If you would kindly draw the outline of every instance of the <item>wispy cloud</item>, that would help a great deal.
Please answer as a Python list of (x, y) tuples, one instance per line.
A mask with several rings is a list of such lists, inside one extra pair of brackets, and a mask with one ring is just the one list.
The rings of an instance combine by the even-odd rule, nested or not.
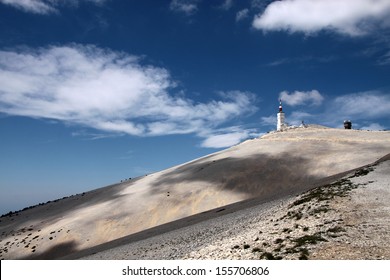
[(265, 8), (270, 1), (273, 1), (271, 0), (251, 0), (250, 5), (252, 9), (261, 10)]
[(72, 0), (68, 1), (52, 0), (0, 0), (0, 3), (8, 5), (21, 10), (27, 12), (38, 14), (50, 14), (58, 12), (58, 8), (62, 5), (72, 5), (74, 6), (79, 4), (79, 2), (91, 2), (97, 4), (101, 4), (107, 0)]
[[(363, 49), (356, 52), (350, 54), (353, 58), (357, 58), (366, 57), (376, 62), (376, 65), (385, 66), (390, 65), (390, 28), (388, 30), (381, 30), (374, 35), (377, 37), (370, 41), (370, 45)], [(389, 28), (390, 24), (389, 22)]]
[(188, 16), (189, 15), (191, 15), (197, 12), (198, 10), (198, 5), (200, 0), (172, 0), (170, 3), (170, 9), (173, 11), (183, 13)]
[(228, 147), (236, 144), (242, 141), (243, 140), (248, 138), (248, 133), (244, 132), (231, 132), (233, 133), (228, 133), (224, 134), (216, 135), (211, 136), (202, 142), (201, 146), (207, 148), (219, 148)]
[(388, 18), (390, 14), (390, 1), (386, 0), (318, 0), (314, 1), (310, 0), (290, 0), (288, 1), (276, 1), (269, 4), (265, 10), (254, 18), (253, 27), (259, 29), (266, 31), (271, 31), (275, 30), (293, 32), (302, 32), (308, 34), (312, 34), (322, 30), (330, 30), (351, 36), (357, 36), (369, 33), (373, 26), (377, 27), (388, 23)]
[[(294, 112), (289, 112), (287, 113), (286, 122), (290, 125), (301, 125), (303, 120), (304, 122), (305, 123), (310, 123), (318, 121), (318, 115), (314, 115), (310, 113), (303, 111), (292, 111)], [(265, 126), (273, 126), (276, 130), (276, 125), (277, 121), (276, 112), (275, 114), (270, 116), (260, 118), (262, 119), (262, 123), (261, 124)]]
[(314, 115), (304, 111), (294, 111), (290, 114), (289, 118), (289, 122), (293, 124), (301, 124), (301, 122), (306, 120), (311, 119), (316, 116), (314, 116)]
[(362, 92), (345, 95), (338, 97), (333, 101), (332, 106), (337, 113), (341, 115), (345, 118), (352, 118), (362, 120), (367, 119), (386, 118), (390, 117), (390, 95), (379, 91), (365, 91), (367, 92)]
[(265, 126), (275, 126), (276, 128), (276, 121), (277, 121), (276, 117), (276, 113), (273, 115), (267, 116), (265, 117), (261, 117), (261, 122), (262, 120), (261, 124)]
[(124, 160), (133, 159), (134, 157), (134, 151), (130, 150), (129, 149), (126, 153), (118, 157), (117, 159)]
[(278, 59), (267, 64), (269, 66), (278, 66), (282, 65), (300, 63), (300, 64), (308, 62), (327, 63), (331, 62), (337, 59), (337, 56), (333, 55), (325, 56), (313, 56), (303, 55), (305, 56), (293, 57), (287, 57)]
[(57, 11), (54, 7), (52, 1), (34, 0), (0, 0), (0, 3), (12, 6), (15, 8), (28, 12), (39, 14), (46, 14), (53, 13)]
[(231, 146), (239, 143), (246, 139), (251, 138), (257, 137), (260, 135), (253, 129), (247, 129), (237, 126), (233, 127), (229, 127), (222, 129), (211, 131), (202, 136), (206, 138), (201, 144), (202, 147), (207, 148), (222, 148)]
[(117, 137), (125, 134), (111, 133), (97, 133), (87, 132), (86, 130), (82, 130), (77, 132), (72, 132), (71, 136), (80, 138), (84, 140), (97, 140), (111, 138)]
[(226, 11), (231, 9), (233, 7), (234, 1), (232, 0), (224, 0), (222, 4), (218, 7), (221, 9), (224, 10), (226, 10)]
[[(192, 133), (207, 139), (217, 128), (236, 117), (253, 113), (257, 109), (254, 105), (254, 95), (248, 92), (234, 91), (220, 93), (220, 98), (206, 103), (197, 103), (183, 96), (178, 97), (170, 93), (176, 86), (167, 69), (143, 64), (139, 57), (91, 46), (70, 45), (61, 47), (53, 46), (37, 50), (25, 49), (18, 51), (0, 51), (0, 112), (13, 115), (60, 120), (67, 123), (76, 124), (106, 132), (142, 136), (150, 136)], [(105, 137), (105, 134), (94, 137)]]
[(309, 91), (294, 91), (291, 95), (288, 91), (284, 91), (279, 94), (279, 98), (282, 99), (285, 104), (292, 106), (303, 105), (305, 104), (317, 106), (322, 104), (321, 103), (323, 102), (324, 98), (320, 93), (320, 92), (316, 90), (313, 90)]
[(249, 17), (249, 9), (246, 8), (246, 9), (241, 10), (236, 13), (236, 22), (238, 22), (245, 19), (245, 18)]
[(390, 51), (388, 51), (383, 55), (381, 56), (378, 62), (378, 64), (383, 66), (384, 65), (390, 65)]

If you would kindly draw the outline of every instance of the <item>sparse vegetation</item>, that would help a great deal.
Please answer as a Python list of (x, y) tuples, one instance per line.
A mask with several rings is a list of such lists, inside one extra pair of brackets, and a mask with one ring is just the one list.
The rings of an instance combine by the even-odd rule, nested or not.
[[(298, 199), (292, 203), (289, 207), (290, 208), (310, 202), (320, 202), (330, 200), (337, 196), (341, 196), (341, 197), (345, 196), (347, 192), (358, 187), (354, 185), (348, 178), (346, 179), (342, 179), (334, 183), (327, 185), (319, 187), (308, 192), (303, 195)], [(293, 217), (297, 214), (293, 211), (288, 211), (287, 216)], [(356, 177), (356, 175), (354, 175), (349, 178)], [(321, 209), (320, 211), (324, 211), (326, 209)], [(314, 211), (318, 211), (318, 209)], [(357, 171), (359, 175), (359, 172)]]
[(277, 238), (274, 242), (275, 244), (279, 244), (283, 242), (284, 240), (280, 238)]
[(275, 260), (279, 260), (283, 258), (281, 256), (277, 256), (275, 257), (272, 253), (268, 252), (264, 252), (260, 257), (260, 259)]
[(299, 257), (299, 260), (307, 260), (309, 255), (309, 252), (307, 248), (301, 248), (301, 253)]
[[(305, 234), (301, 236), (296, 236), (292, 238), (288, 236), (276, 238), (271, 245), (266, 242), (262, 243), (263, 247), (269, 247), (268, 251), (264, 251), (257, 247), (252, 250), (253, 253), (262, 252), (260, 259), (280, 259), (292, 254), (298, 259), (303, 260), (309, 259), (309, 247), (317, 244), (321, 242), (327, 242), (327, 237), (335, 238), (340, 236), (346, 230), (338, 224), (344, 220), (340, 219), (334, 219), (330, 221), (324, 221), (323, 224), (317, 224), (317, 227), (326, 227), (330, 224), (335, 225), (326, 230), (312, 234), (308, 234), (310, 228), (306, 223), (306, 219), (320, 218), (322, 214), (325, 214), (332, 210), (329, 201), (336, 197), (344, 197), (352, 190), (360, 186), (353, 183), (350, 178), (367, 175), (373, 168), (365, 168), (356, 171), (352, 176), (340, 180), (331, 184), (325, 185), (309, 191), (300, 196), (288, 207), (288, 211), (283, 217), (269, 220), (270, 222), (281, 221), (285, 219), (300, 220), (304, 217), (301, 225), (296, 223), (291, 228), (285, 227), (279, 230), (279, 234), (289, 234), (300, 227)], [(280, 225), (273, 223), (273, 227)], [(273, 231), (268, 234), (273, 234)]]
[(328, 241), (324, 238), (318, 233), (311, 235), (307, 235), (294, 239), (293, 242), (295, 242), (297, 247), (309, 244), (316, 244), (319, 242), (324, 242)]
[(359, 177), (367, 175), (368, 173), (374, 170), (373, 166), (369, 166), (369, 167), (362, 168), (356, 171), (355, 171), (354, 175), (350, 176), (349, 178)]
[(340, 226), (336, 226), (327, 230), (329, 231), (327, 232), (336, 233), (345, 232), (346, 230), (340, 227)]
[(284, 233), (290, 233), (293, 231), (291, 230), (293, 229), (285, 228), (281, 231)]

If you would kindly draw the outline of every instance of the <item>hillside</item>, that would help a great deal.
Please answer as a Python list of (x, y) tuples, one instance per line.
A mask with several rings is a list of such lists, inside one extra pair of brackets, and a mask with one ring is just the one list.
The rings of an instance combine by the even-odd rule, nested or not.
[[(144, 232), (141, 239), (133, 235), (71, 255), (67, 258), (100, 259), (110, 260), (127, 259), (237, 259), (253, 260), (264, 259), (331, 259), (367, 260), (390, 259), (390, 214), (389, 210), (390, 192), (390, 154), (377, 162), (350, 172), (342, 178), (315, 188), (296, 196), (260, 203), (256, 199), (223, 207), (210, 213), (204, 213), (209, 219), (181, 227), (186, 221), (177, 221), (172, 223), (170, 231), (161, 232), (153, 236)], [(222, 211), (226, 215), (217, 216)]]
[(346, 172), (374, 162), (390, 152), (390, 132), (384, 132), (345, 130), (312, 126), (307, 128), (299, 128), (283, 132), (270, 133), (257, 139), (249, 140), (223, 151), (159, 172), (139, 178), (35, 207), (1, 219), (0, 226), (1, 237), (0, 246), (0, 259), (36, 258), (58, 258), (108, 242), (188, 217), (186, 223), (195, 223), (196, 219), (190, 221), (192, 216), (209, 210), (239, 202), (244, 203), (255, 197), (258, 203), (266, 203), (270, 200), (280, 199), (290, 195), (298, 194), (325, 183), (329, 183), (343, 176)]

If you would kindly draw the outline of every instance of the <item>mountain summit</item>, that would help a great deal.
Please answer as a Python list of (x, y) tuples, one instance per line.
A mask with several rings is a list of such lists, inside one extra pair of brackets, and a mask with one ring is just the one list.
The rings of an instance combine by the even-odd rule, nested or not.
[(311, 125), (305, 128), (296, 128), (281, 132), (272, 132), (256, 139), (249, 140), (225, 150), (158, 172), (88, 192), (61, 199), (2, 217), (0, 223), (0, 259), (51, 259), (58, 258), (165, 224), (218, 208), (240, 202), (256, 198), (264, 202), (300, 193), (340, 177), (348, 171), (373, 163), (390, 152), (390, 131), (367, 131), (336, 129)]

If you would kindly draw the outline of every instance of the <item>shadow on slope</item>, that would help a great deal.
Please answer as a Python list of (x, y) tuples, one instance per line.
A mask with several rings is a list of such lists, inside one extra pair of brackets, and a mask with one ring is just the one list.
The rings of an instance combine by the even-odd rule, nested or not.
[(29, 260), (51, 260), (60, 258), (60, 257), (68, 255), (73, 253), (76, 252), (77, 243), (74, 241), (69, 241), (67, 242), (61, 243), (54, 246), (42, 253), (38, 254), (31, 254), (25, 258), (22, 259)]
[(285, 152), (280, 154), (276, 158), (265, 154), (257, 154), (243, 158), (238, 158), (230, 157), (213, 160), (211, 158), (205, 161), (204, 159), (182, 166), (168, 173), (161, 176), (158, 181), (154, 182), (152, 191), (154, 194), (166, 192), (170, 187), (177, 185), (181, 188), (186, 188), (186, 183), (193, 182), (208, 182), (220, 190), (242, 193), (248, 197), (268, 196), (271, 194), (281, 193), (286, 194), (293, 185), (295, 189), (310, 182), (316, 181), (319, 177), (310, 175), (310, 169), (312, 164), (311, 160)]
[[(95, 246), (72, 253), (68, 255), (64, 254), (61, 258), (70, 259), (75, 259), (94, 254), (98, 252), (145, 239), (184, 227), (198, 223), (202, 221), (215, 218), (230, 213), (274, 200), (281, 199), (287, 196), (301, 193), (315, 187), (331, 183), (345, 176), (354, 170), (348, 170), (329, 176), (316, 177), (307, 175), (303, 170), (310, 168), (310, 160), (297, 157), (286, 156), (279, 158), (261, 157), (261, 161), (258, 155), (244, 159), (228, 158), (213, 161), (212, 159), (207, 161), (201, 160), (182, 166), (175, 170), (164, 175), (160, 181), (155, 183), (153, 192), (163, 192), (157, 187), (166, 184), (180, 184), (186, 182), (203, 180), (204, 181), (218, 183), (222, 182), (222, 188), (235, 191), (243, 191), (252, 196), (252, 198), (235, 203), (214, 208), (207, 211), (176, 220), (132, 234)], [(223, 164), (226, 170), (217, 168), (217, 164)], [(264, 177), (264, 173), (273, 173), (273, 175)], [(248, 168), (253, 171), (247, 173)], [(215, 176), (206, 176), (209, 173)], [(241, 179), (236, 180), (236, 176)]]
[[(151, 194), (162, 194), (169, 190), (181, 188), (186, 189), (185, 196), (197, 195), (191, 192), (194, 185), (185, 183), (208, 182), (211, 187), (221, 191), (229, 191), (246, 195), (247, 198), (256, 198), (257, 203), (264, 202), (270, 199), (277, 199), (292, 194), (298, 193), (316, 185), (327, 176), (310, 176), (313, 163), (317, 160), (313, 157), (329, 153), (329, 149), (325, 148), (326, 143), (321, 143), (320, 148), (316, 149), (316, 153), (312, 158), (300, 156), (298, 150), (278, 153), (275, 157), (259, 153), (245, 157), (228, 157), (219, 159), (214, 156), (206, 157), (173, 169), (159, 176), (157, 181), (152, 181)], [(54, 216), (53, 212), (65, 214), (74, 210), (74, 209), (107, 201), (113, 201), (121, 197), (120, 192), (125, 188), (134, 184), (136, 180), (129, 182), (110, 186), (89, 192), (57, 202), (53, 205), (63, 205), (51, 213), (52, 219), (59, 219), (60, 216)], [(54, 256), (53, 258), (69, 255), (75, 250), (75, 244), (69, 243), (61, 254), (59, 249), (63, 244), (54, 247), (41, 257)], [(177, 195), (176, 200), (184, 205), (189, 201), (183, 196)], [(166, 227), (166, 231), (171, 230), (179, 225), (174, 221)], [(157, 234), (165, 227), (158, 227), (148, 231)], [(179, 223), (195, 223), (194, 216)], [(200, 220), (209, 218), (209, 213), (204, 212), (204, 217), (199, 218)], [(145, 238), (145, 232), (131, 237), (137, 236), (141, 239)], [(337, 160), (341, 167), (332, 170), (343, 170), (342, 161)], [(207, 208), (211, 209), (222, 206), (210, 204)], [(223, 210), (221, 207), (218, 211), (225, 214), (229, 209)], [(76, 198), (77, 196), (80, 201), (69, 201)], [(328, 172), (328, 176), (342, 171), (332, 173)], [(214, 195), (210, 200), (218, 197)], [(128, 215), (122, 213), (118, 216)], [(109, 245), (113, 247), (114, 242)]]

